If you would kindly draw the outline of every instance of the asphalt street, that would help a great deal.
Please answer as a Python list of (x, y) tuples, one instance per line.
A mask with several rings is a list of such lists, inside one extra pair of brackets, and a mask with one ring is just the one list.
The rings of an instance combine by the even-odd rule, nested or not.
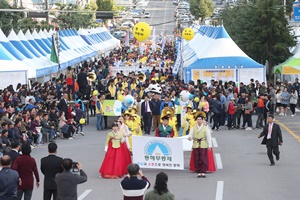
[(155, 27), (156, 35), (158, 35), (162, 33), (165, 34), (169, 35), (173, 35), (173, 31), (175, 27), (175, 21), (174, 14), (175, 8), (176, 6), (172, 4), (172, 1), (150, 1), (146, 9), (145, 10), (150, 13), (151, 18), (142, 18), (138, 21), (143, 21), (147, 23), (151, 26)]
[[(252, 131), (238, 130), (228, 130), (222, 126), (219, 132), (213, 132), (215, 160), (218, 170), (214, 173), (208, 174), (206, 179), (202, 179), (196, 178), (196, 174), (189, 172), (188, 168), (190, 152), (184, 152), (185, 162), (185, 170), (164, 170), (169, 176), (169, 180), (168, 187), (178, 200), (195, 200), (199, 199), (218, 200), (251, 200), (255, 199), (260, 200), (280, 200), (284, 199), (295, 200), (300, 199), (300, 195), (297, 191), (300, 184), (299, 173), (300, 175), (300, 166), (299, 153), (300, 149), (299, 142), (289, 131), (282, 127), (283, 137), (284, 144), (281, 148), (281, 157), (275, 166), (269, 166), (269, 163), (266, 152), (266, 146), (260, 145), (261, 139), (257, 139), (257, 135), (263, 129), (256, 129)], [(91, 123), (84, 128), (85, 136), (77, 135), (74, 140), (57, 140), (59, 156), (72, 158), (75, 161), (81, 162), (84, 170), (88, 176), (88, 181), (78, 186), (78, 199), (91, 200), (106, 199), (117, 200), (122, 199), (122, 193), (119, 184), (122, 179), (107, 180), (109, 179), (100, 179), (98, 172), (104, 156), (104, 146), (106, 135), (109, 131), (97, 132), (95, 126), (95, 118), (91, 118)], [(40, 165), (40, 159), (47, 154), (47, 144), (33, 149), (32, 155), (36, 160), (39, 167)], [(152, 184), (151, 189), (154, 185), (156, 174), (163, 170), (145, 169), (142, 171)], [(34, 190), (32, 200), (41, 200), (43, 188), (42, 183), (40, 188)], [(293, 118), (289, 116), (284, 118), (288, 123), (294, 120), (299, 122), (300, 114)], [(43, 182), (43, 176), (40, 171), (41, 182)], [(276, 120), (284, 120), (278, 117)], [(284, 127), (289, 128), (287, 123)]]

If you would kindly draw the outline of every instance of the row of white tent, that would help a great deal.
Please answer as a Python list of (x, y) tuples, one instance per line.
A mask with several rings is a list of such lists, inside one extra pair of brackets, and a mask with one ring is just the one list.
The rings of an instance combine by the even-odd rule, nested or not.
[(7, 37), (6, 37), (0, 28), (0, 87), (5, 87), (10, 84), (16, 85), (16, 82), (26, 83), (28, 79), (33, 78), (46, 76), (61, 70), (63, 70), (69, 66), (73, 66), (91, 58), (99, 57), (106, 52), (120, 46), (120, 41), (113, 37), (107, 29), (103, 27), (99, 28), (87, 29), (78, 29), (80, 30), (71, 29), (59, 30), (60, 41), (59, 64), (50, 61), (50, 56), (52, 45), (52, 36), (55, 30), (42, 30), (38, 32), (35, 29), (32, 33), (28, 30), (25, 34), (20, 30), (17, 35), (13, 29)]

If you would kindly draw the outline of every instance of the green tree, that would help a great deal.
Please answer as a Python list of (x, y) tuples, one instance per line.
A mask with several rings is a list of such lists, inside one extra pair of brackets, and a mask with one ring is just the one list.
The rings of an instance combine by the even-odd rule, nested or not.
[[(24, 17), (24, 13), (20, 12), (7, 12), (1, 11), (0, 14), (0, 27), (4, 33), (4, 34), (8, 35), (10, 31), (18, 26), (18, 21)], [(0, 8), (5, 9), (9, 9), (11, 8), (7, 2), (6, 0), (0, 0)]]
[(205, 22), (204, 21), (206, 17), (211, 17), (213, 14), (214, 9), (214, 5), (211, 0), (190, 0), (190, 10), (191, 14), (195, 16), (196, 20), (197, 19), (201, 18), (201, 22)]
[(115, 3), (114, 0), (97, 0), (96, 3), (98, 8), (97, 11), (113, 11), (114, 5), (115, 7)]
[(284, 11), (283, 7), (279, 8), (275, 6), (275, 0), (256, 0), (255, 3), (251, 2), (247, 4), (243, 3), (235, 7), (225, 9), (222, 14), (222, 19), (225, 27), (232, 38), (243, 51), (255, 60), (263, 64), (268, 60), (269, 66), (268, 76), (270, 80), (272, 75), (273, 66), (286, 60), (290, 56), (289, 47), (296, 45), (295, 38), (289, 34), (291, 29), (284, 15)]
[[(96, 8), (96, 6), (90, 5), (86, 6), (85, 9), (83, 9), (77, 5), (73, 4), (66, 5), (64, 4), (57, 3), (56, 6), (58, 6), (59, 10), (64, 10), (81, 11), (79, 12), (62, 12), (52, 21), (58, 23), (59, 27), (62, 28), (77, 28), (75, 29), (83, 28), (87, 28), (95, 26), (94, 22), (95, 18), (95, 14), (94, 12)], [(84, 11), (86, 12), (81, 12)]]

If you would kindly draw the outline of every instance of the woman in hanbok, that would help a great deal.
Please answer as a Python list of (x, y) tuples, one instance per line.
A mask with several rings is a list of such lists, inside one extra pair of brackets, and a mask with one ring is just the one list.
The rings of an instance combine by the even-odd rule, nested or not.
[[(211, 149), (207, 151), (208, 165), (208, 172), (215, 172), (216, 170), (214, 159), (213, 147), (212, 149), (211, 147)], [(191, 154), (190, 161), (190, 171), (191, 171), (195, 172), (194, 157), (193, 151)], [(204, 118), (206, 117), (206, 113), (202, 112), (204, 111), (199, 111), (194, 114), (195, 118), (199, 115), (201, 114)], [(206, 121), (202, 124), (208, 127), (207, 128), (207, 129), (212, 132), (211, 128), (207, 125)]]
[(109, 132), (106, 139), (105, 148), (106, 153), (103, 161), (99, 171), (100, 175), (100, 177), (110, 179), (120, 178), (124, 175), (128, 173), (127, 171), (127, 167), (131, 162), (131, 158), (130, 153), (126, 145), (125, 140), (126, 140), (124, 136), (120, 130), (121, 125), (122, 124), (118, 122), (114, 122), (112, 126), (112, 132)]
[(129, 129), (127, 125), (125, 124), (123, 116), (119, 116), (118, 121), (119, 122), (121, 123), (120, 130), (126, 138), (126, 142), (125, 140), (128, 149), (130, 150), (131, 148), (129, 141), (129, 136), (131, 139), (131, 134)]

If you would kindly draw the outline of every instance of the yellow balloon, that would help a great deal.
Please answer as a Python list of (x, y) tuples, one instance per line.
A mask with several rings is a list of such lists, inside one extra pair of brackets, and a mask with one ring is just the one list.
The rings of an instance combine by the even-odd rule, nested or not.
[(196, 98), (195, 96), (194, 101), (198, 103), (199, 102), (199, 98), (197, 96)]
[(134, 26), (133, 31), (134, 36), (137, 40), (141, 42), (142, 41), (147, 39), (150, 35), (151, 31), (150, 27), (147, 23), (143, 22), (140, 22), (138, 23)]
[(194, 30), (191, 28), (185, 28), (182, 32), (182, 36), (184, 39), (189, 41), (189, 40), (193, 39), (194, 35)]
[(123, 96), (125, 95), (118, 95), (118, 99), (119, 101), (123, 101), (125, 97)]
[(81, 125), (85, 124), (85, 119), (83, 118), (82, 117), (79, 121), (79, 122)]
[(200, 106), (201, 104), (201, 107), (204, 107), (205, 106), (205, 102), (201, 102)]
[(98, 90), (94, 90), (93, 92), (93, 96), (97, 96), (98, 94)]

